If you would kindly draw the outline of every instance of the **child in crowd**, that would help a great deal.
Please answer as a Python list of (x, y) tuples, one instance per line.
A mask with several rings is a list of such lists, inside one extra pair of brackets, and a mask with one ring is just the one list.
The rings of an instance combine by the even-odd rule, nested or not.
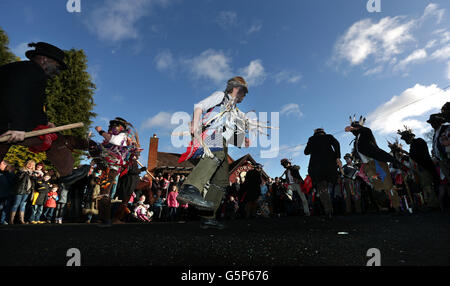
[(38, 178), (36, 181), (36, 190), (33, 194), (32, 201), (32, 213), (30, 219), (30, 224), (37, 224), (46, 223), (43, 221), (39, 221), (43, 211), (43, 206), (47, 198), (47, 194), (51, 191), (51, 186), (50, 181), (51, 177), (48, 173), (42, 178)]
[(58, 192), (57, 194), (58, 189), (58, 185), (54, 184), (56, 185), (52, 185), (50, 192), (48, 192), (47, 196), (47, 200), (45, 204), (45, 207), (44, 216), (47, 221), (47, 223), (51, 223), (51, 222), (55, 208), (56, 208), (56, 203), (58, 199)]
[(135, 208), (133, 215), (136, 218), (140, 221), (146, 222), (150, 222), (153, 215), (153, 211), (149, 211), (150, 205), (146, 204), (144, 204), (146, 198), (145, 195), (142, 195), (139, 199)]
[(159, 188), (154, 196), (153, 212), (154, 212), (156, 218), (161, 219), (162, 214), (163, 204), (165, 200), (165, 198), (161, 197), (162, 193), (162, 192)]
[(178, 192), (178, 188), (176, 184), (172, 185), (171, 189), (168, 195), (167, 202), (167, 203), (169, 210), (169, 220), (175, 220), (176, 218), (177, 212), (178, 206), (179, 208), (179, 203), (177, 200)]
[(42, 179), (44, 176), (44, 165), (43, 163), (39, 163), (37, 164), (36, 165), (35, 170), (33, 174), (37, 179)]

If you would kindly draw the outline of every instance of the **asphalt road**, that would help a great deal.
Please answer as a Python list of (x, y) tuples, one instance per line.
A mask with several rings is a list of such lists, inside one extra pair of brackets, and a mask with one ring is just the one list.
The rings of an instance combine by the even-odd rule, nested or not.
[(67, 251), (72, 248), (77, 248), (80, 252), (82, 266), (226, 266), (232, 267), (253, 266), (365, 266), (370, 257), (366, 256), (369, 249), (376, 248), (380, 251), (380, 262), (382, 266), (450, 266), (450, 214), (431, 213), (411, 214), (413, 215), (373, 214), (342, 216), (337, 216), (331, 221), (318, 217), (305, 217), (301, 216), (263, 219), (225, 221), (227, 228), (223, 230), (203, 230), (199, 228), (199, 221), (192, 221), (185, 223), (160, 223), (116, 225), (110, 228), (99, 228), (96, 224), (30, 225), (0, 226), (0, 266), (65, 266), (71, 256), (67, 257)]

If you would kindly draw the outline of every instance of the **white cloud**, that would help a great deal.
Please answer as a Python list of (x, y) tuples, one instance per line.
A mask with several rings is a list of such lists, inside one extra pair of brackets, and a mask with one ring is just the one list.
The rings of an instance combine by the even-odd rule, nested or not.
[(404, 70), (410, 64), (417, 62), (426, 58), (427, 58), (427, 53), (425, 49), (419, 49), (417, 50), (416, 50), (403, 60), (398, 63), (399, 64), (394, 67), (394, 70)]
[(176, 64), (172, 54), (169, 50), (167, 50), (160, 52), (155, 58), (156, 66), (158, 70), (163, 71), (168, 70), (172, 70), (175, 68), (175, 64)]
[(236, 69), (231, 66), (232, 59), (221, 51), (217, 51), (212, 49), (208, 49), (199, 55), (192, 58), (184, 59), (179, 61), (196, 80), (202, 79), (211, 80), (216, 84), (222, 84), (235, 75), (242, 75), (249, 85), (250, 86), (257, 86), (261, 84), (265, 81), (267, 75), (265, 71), (262, 61), (259, 59), (251, 61), (248, 66), (242, 68)]
[(438, 24), (442, 21), (445, 11), (444, 9), (439, 9), (437, 4), (431, 3), (425, 8), (425, 9), (424, 13), (420, 20), (423, 21), (429, 17), (436, 17), (436, 23)]
[(435, 51), (431, 56), (432, 59), (445, 60), (450, 58), (450, 45), (448, 45), (444, 47)]
[(303, 114), (300, 109), (299, 105), (294, 103), (290, 103), (285, 105), (281, 108), (280, 113), (287, 116), (292, 115), (300, 118), (301, 116), (302, 118)]
[(247, 32), (248, 35), (258, 32), (262, 29), (262, 24), (260, 23), (256, 23), (251, 26)]
[(375, 74), (381, 73), (383, 70), (383, 66), (381, 65), (379, 66), (378, 66), (374, 68), (367, 70), (364, 74), (365, 76), (369, 76)]
[(429, 49), (434, 47), (437, 43), (437, 40), (434, 39), (429, 41), (428, 42), (425, 48), (425, 49)]
[(235, 26), (237, 26), (237, 13), (233, 11), (221, 11), (217, 17), (216, 20), (216, 22), (221, 28), (226, 30), (231, 28)]
[(294, 72), (286, 71), (281, 71), (275, 75), (275, 80), (277, 84), (278, 84), (282, 82), (292, 83), (296, 83), (300, 81), (302, 79), (302, 75)]
[(160, 112), (156, 115), (147, 119), (142, 123), (141, 128), (144, 129), (154, 129), (156, 128), (171, 129), (175, 126), (171, 124), (172, 113), (161, 111), (163, 112)]
[(209, 49), (200, 54), (199, 56), (189, 59), (183, 61), (193, 75), (197, 79), (208, 79), (213, 80), (217, 84), (227, 80), (232, 77), (232, 71), (230, 65), (231, 59), (222, 52)]
[[(358, 66), (363, 69), (365, 76), (377, 74), (382, 72), (386, 73), (390, 71), (396, 72), (401, 71), (406, 71), (409, 65), (428, 60), (446, 60), (450, 58), (450, 45), (444, 46), (450, 42), (450, 31), (441, 28), (431, 33), (427, 33), (428, 38), (421, 48), (422, 40), (419, 35), (425, 33), (423, 27), (426, 20), (435, 19), (430, 25), (438, 25), (443, 19), (446, 10), (441, 8), (436, 4), (432, 3), (426, 6), (422, 16), (418, 17), (403, 16), (389, 17), (382, 18), (377, 22), (371, 19), (363, 19), (353, 24), (336, 42), (334, 48), (333, 57), (334, 61), (341, 62), (346, 62), (352, 67)], [(410, 49), (415, 42), (415, 50)], [(435, 47), (435, 52), (431, 51)]]
[(428, 86), (417, 84), (415, 86), (406, 90), (400, 96), (394, 96), (387, 102), (381, 105), (367, 116), (367, 121), (371, 129), (385, 135), (387, 134), (394, 133), (405, 125), (407, 125), (415, 130), (418, 134), (422, 134), (429, 130), (430, 126), (423, 120), (419, 120), (418, 117), (425, 115), (431, 111), (439, 109), (447, 102), (450, 101), (450, 90), (446, 91), (437, 87), (435, 84)]
[(249, 85), (250, 86), (255, 86), (259, 85), (263, 83), (266, 77), (266, 73), (261, 60), (257, 59), (259, 60), (252, 60), (248, 66), (241, 69), (240, 72)]
[(335, 58), (347, 60), (353, 66), (363, 64), (371, 55), (377, 62), (384, 61), (388, 61), (394, 56), (402, 53), (404, 44), (414, 40), (411, 31), (414, 25), (415, 21), (405, 21), (403, 17), (398, 16), (393, 18), (389, 17), (382, 18), (378, 23), (373, 23), (371, 19), (365, 19), (357, 22), (350, 27), (344, 35), (337, 42), (335, 46)]
[(90, 13), (85, 23), (89, 30), (96, 35), (102, 40), (114, 42), (129, 39), (135, 39), (140, 36), (136, 24), (140, 19), (149, 14), (152, 5), (166, 5), (170, 0), (116, 0), (114, 1), (105, 1)]
[(440, 29), (433, 32), (432, 35), (437, 35), (440, 39), (440, 44), (445, 44), (449, 42), (450, 40), (450, 32), (448, 30), (444, 29)]

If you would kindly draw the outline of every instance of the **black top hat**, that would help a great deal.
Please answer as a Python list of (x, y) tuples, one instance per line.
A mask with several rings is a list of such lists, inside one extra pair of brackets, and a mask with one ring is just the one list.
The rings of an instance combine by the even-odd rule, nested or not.
[(29, 43), (28, 46), (31, 47), (35, 47), (35, 50), (30, 50), (25, 53), (26, 57), (31, 60), (35, 55), (42, 55), (50, 58), (56, 61), (61, 65), (63, 69), (67, 69), (67, 65), (64, 63), (64, 59), (66, 55), (64, 51), (63, 51), (57, 47), (47, 43), (43, 42), (40, 42), (36, 43)]

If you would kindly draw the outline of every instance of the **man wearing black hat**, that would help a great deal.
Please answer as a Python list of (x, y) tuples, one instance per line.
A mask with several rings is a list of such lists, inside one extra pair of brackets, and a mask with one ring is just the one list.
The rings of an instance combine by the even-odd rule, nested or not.
[(403, 131), (398, 130), (397, 132), (406, 143), (410, 145), (410, 149), (409, 153), (410, 157), (417, 165), (417, 173), (419, 174), (420, 186), (424, 193), (426, 202), (428, 207), (433, 208), (438, 208), (438, 202), (436, 194), (434, 191), (432, 186), (433, 184), (437, 187), (439, 184), (439, 178), (436, 171), (436, 168), (430, 156), (427, 144), (422, 138), (415, 138), (415, 135), (410, 128), (409, 130), (405, 125), (405, 130)]
[(0, 137), (11, 136), (6, 143), (0, 143), (0, 161), (5, 156), (11, 145), (18, 144), (26, 147), (37, 148), (46, 152), (47, 157), (63, 178), (62, 182), (68, 185), (72, 183), (81, 176), (85, 175), (89, 170), (88, 166), (73, 171), (74, 160), (71, 153), (71, 149), (87, 149), (89, 141), (69, 136), (63, 136), (57, 133), (57, 138), (52, 143), (50, 147), (42, 147), (44, 142), (37, 137), (24, 138), (25, 133), (33, 130), (38, 127), (54, 127), (53, 123), (49, 122), (45, 112), (46, 88), (48, 80), (56, 75), (68, 66), (64, 63), (65, 53), (58, 48), (47, 43), (40, 42), (28, 44), (36, 49), (27, 51), (26, 56), (31, 60), (11, 63), (0, 67), (0, 105), (2, 109), (0, 116)]
[(326, 134), (322, 128), (319, 128), (314, 131), (314, 135), (310, 137), (304, 151), (304, 155), (311, 155), (308, 168), (308, 172), (311, 177), (313, 184), (318, 190), (321, 202), (324, 208), (326, 215), (331, 218), (333, 211), (332, 203), (330, 198), (332, 186), (336, 183), (338, 175), (338, 167), (342, 168), (342, 164), (340, 160), (341, 155), (339, 142), (330, 134)]

